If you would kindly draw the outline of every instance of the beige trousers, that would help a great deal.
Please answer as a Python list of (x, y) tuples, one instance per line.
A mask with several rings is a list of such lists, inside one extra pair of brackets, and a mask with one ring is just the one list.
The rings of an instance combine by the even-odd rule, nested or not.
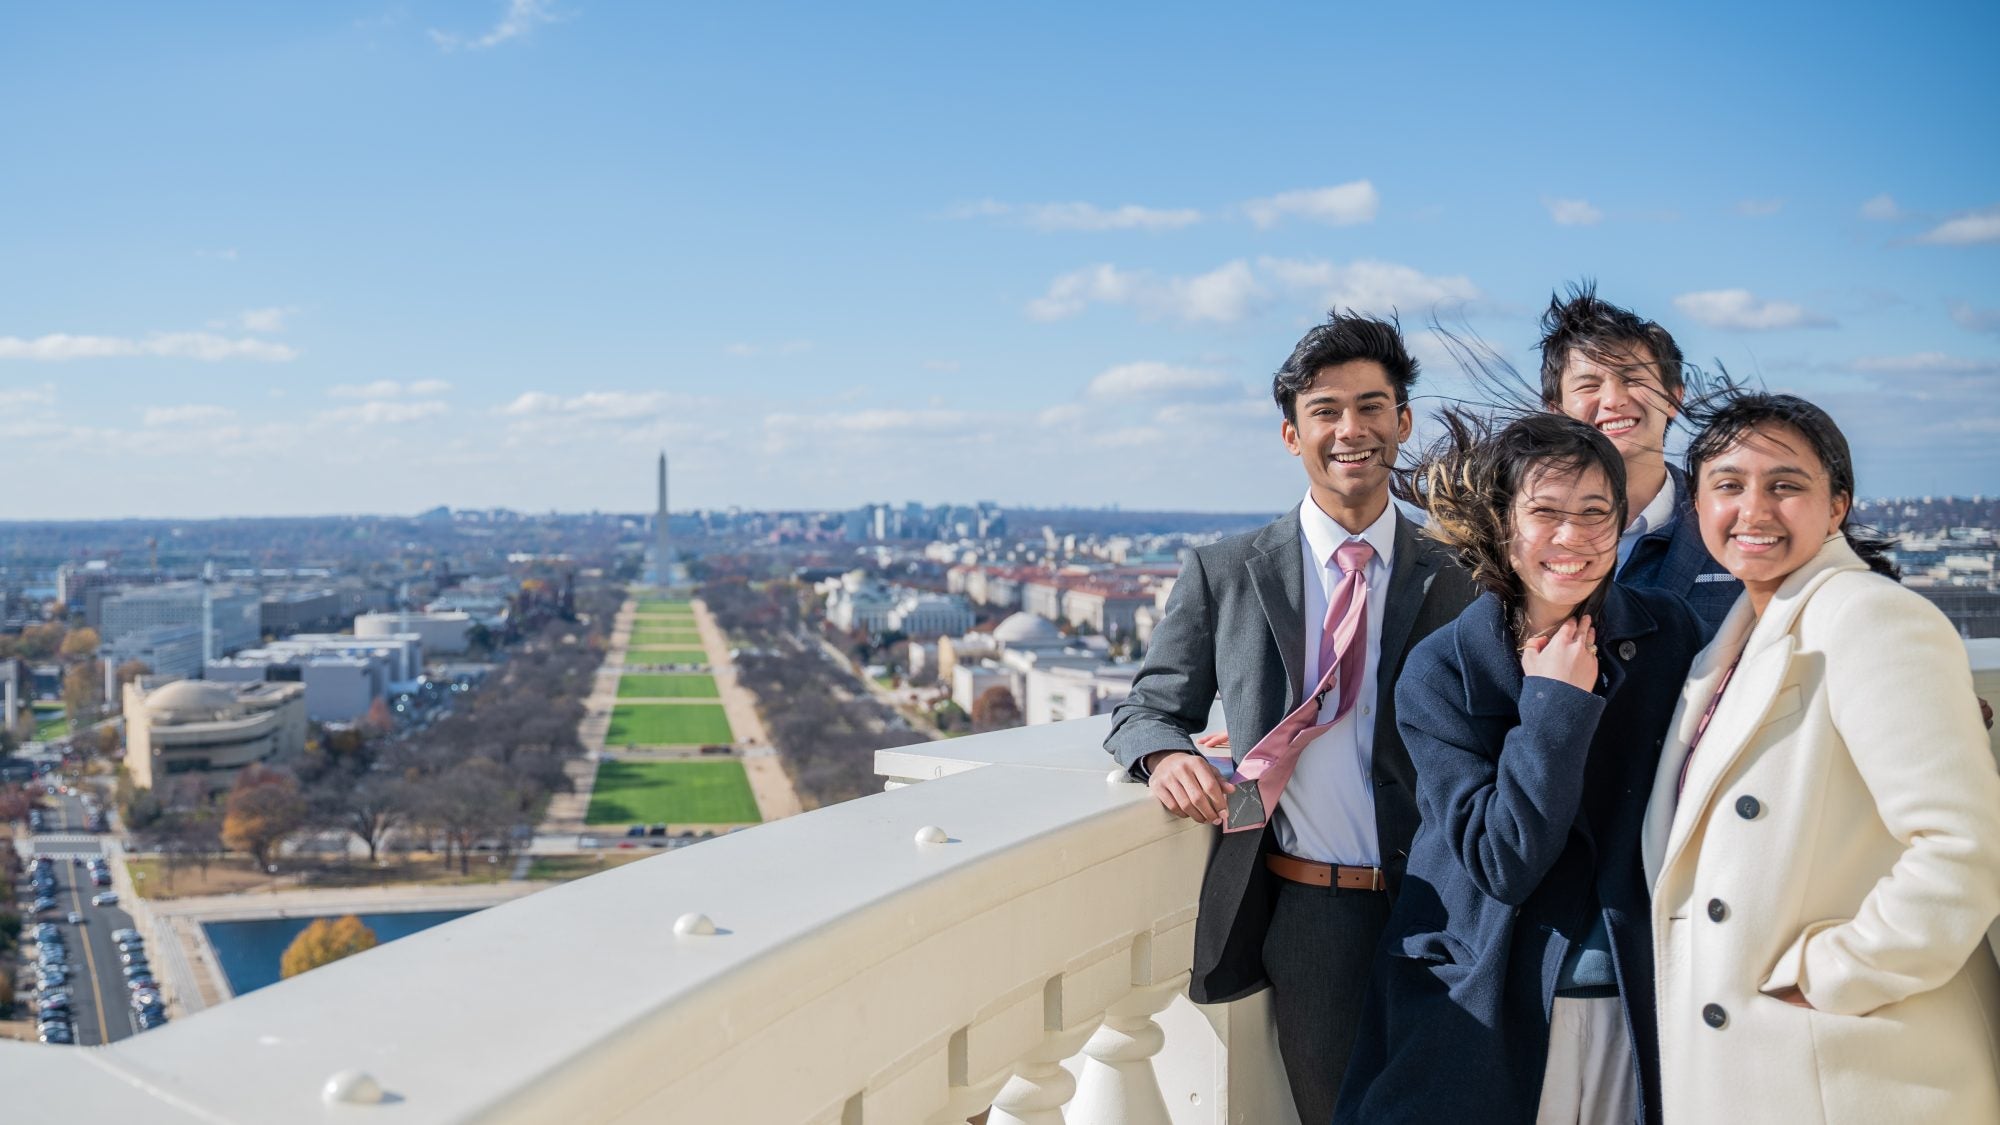
[(1557, 996), (1552, 1003), (1550, 1043), (1536, 1125), (1629, 1125), (1637, 1120), (1637, 1081), (1620, 1000), (1614, 997), (1585, 999)]

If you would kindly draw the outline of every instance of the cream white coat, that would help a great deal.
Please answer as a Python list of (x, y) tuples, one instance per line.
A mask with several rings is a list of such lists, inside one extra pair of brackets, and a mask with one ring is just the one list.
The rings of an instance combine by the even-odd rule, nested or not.
[[(2000, 1123), (2000, 972), (1986, 939), (2000, 909), (2000, 777), (1983, 729), (1964, 648), (1941, 613), (1919, 595), (1871, 572), (1837, 534), (1779, 589), (1759, 620), (1744, 595), (1694, 665), (1666, 741), (1644, 829), (1644, 857), (1651, 884), (1665, 1112), (1667, 1124), (1729, 1122)], [(1694, 754), (1687, 746), (1722, 677), (1742, 657)], [(1808, 1011), (1771, 995), (1796, 985), (1813, 1007)]]

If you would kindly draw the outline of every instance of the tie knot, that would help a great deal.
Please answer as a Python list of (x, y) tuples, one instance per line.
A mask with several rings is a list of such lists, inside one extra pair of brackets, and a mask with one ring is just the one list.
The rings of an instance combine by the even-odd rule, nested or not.
[(1343, 574), (1353, 573), (1365, 567), (1373, 559), (1375, 552), (1371, 545), (1362, 540), (1351, 540), (1337, 548), (1334, 554), (1334, 562)]

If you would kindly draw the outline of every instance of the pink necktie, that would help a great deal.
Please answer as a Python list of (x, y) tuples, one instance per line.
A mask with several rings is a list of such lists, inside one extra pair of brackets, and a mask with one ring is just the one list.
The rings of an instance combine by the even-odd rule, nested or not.
[[(1322, 634), (1319, 657), (1322, 674), (1317, 689), (1252, 748), (1237, 767), (1238, 779), (1256, 780), (1266, 819), (1227, 827), (1224, 831), (1242, 831), (1264, 827), (1294, 769), (1300, 751), (1346, 715), (1357, 701), (1365, 669), (1368, 589), (1364, 573), (1375, 552), (1365, 541), (1349, 541), (1336, 549), (1334, 561), (1344, 573), (1331, 598)], [(1325, 695), (1337, 689), (1335, 713), (1326, 722), (1314, 724)]]

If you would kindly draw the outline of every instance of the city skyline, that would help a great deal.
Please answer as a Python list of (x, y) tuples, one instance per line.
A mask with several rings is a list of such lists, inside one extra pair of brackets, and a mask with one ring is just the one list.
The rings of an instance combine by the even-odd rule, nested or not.
[[(980, 13), (667, 12), (569, 0), (443, 0), (288, 8), (12, 10), (0, 16), (0, 100), (23, 107), (0, 204), (20, 220), (0, 232), (0, 439), (62, 467), (12, 498), (5, 519), (246, 516), (472, 509), (649, 511), (638, 466), (669, 449), (682, 509), (847, 509), (875, 499), (1227, 512), (1279, 510), (1303, 490), (1279, 443), (1268, 374), (1330, 303), (1464, 327), (1531, 371), (1534, 316), (1554, 288), (1582, 278), (1673, 330), (1689, 356), (1826, 404), (1854, 442), (1863, 497), (2000, 491), (2000, 156), (1970, 140), (2000, 81), (1979, 54), (2000, 14), (1976, 5), (1824, 15), (1801, 4), (1640, 16), (1580, 7), (1533, 21), (1471, 5), (1412, 14), (1254, 4), (1222, 22), (1201, 13), (1121, 6)], [(1430, 396), (1459, 387), (1442, 347), (1416, 331)]]

